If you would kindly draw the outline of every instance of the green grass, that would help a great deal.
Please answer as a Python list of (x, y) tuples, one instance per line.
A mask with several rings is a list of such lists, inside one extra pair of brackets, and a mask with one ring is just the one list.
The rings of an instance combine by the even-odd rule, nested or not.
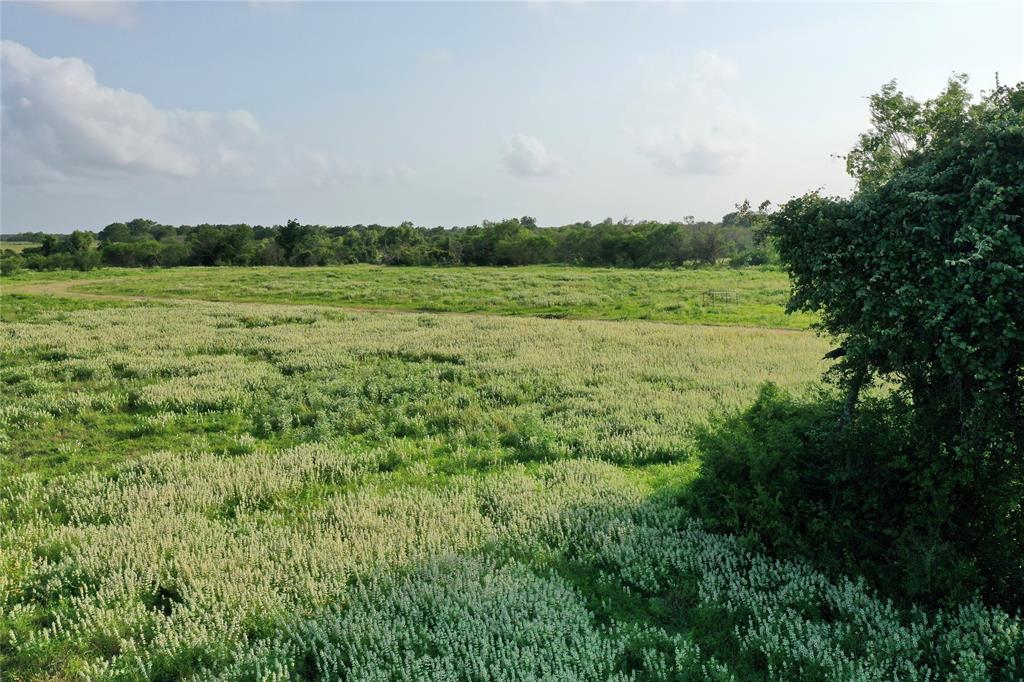
[[(742, 328), (684, 326), (634, 322), (570, 321), (529, 318), (357, 312), (252, 304), (184, 305), (12, 294), (5, 298), (4, 321), (13, 321), (0, 374), (12, 411), (50, 415), (21, 422), (9, 434), (7, 470), (58, 473), (114, 462), (161, 449), (223, 449), (234, 436), (292, 440), (344, 435), (377, 440), (385, 436), (432, 440), (447, 448), (486, 459), (585, 456), (624, 462), (653, 462), (685, 458), (691, 448), (690, 431), (718, 410), (743, 406), (765, 380), (797, 388), (813, 381), (825, 364), (819, 360), (826, 345), (811, 334)], [(146, 426), (155, 414), (176, 414), (173, 428), (149, 434)]]
[(31, 295), (15, 293), (4, 293), (0, 299), (0, 321), (9, 323), (14, 322), (28, 321), (43, 315), (50, 316), (55, 313), (66, 311), (93, 310), (123, 306), (122, 302), (75, 298), (69, 298), (50, 295)]
[[(359, 265), (315, 268), (181, 268), (145, 271), (105, 270), (89, 273), (89, 277), (114, 281), (74, 284), (74, 290), (102, 294), (189, 298), (206, 300), (328, 305), (359, 308), (384, 308), (410, 311), (480, 313), (580, 319), (632, 320), (637, 319), (693, 324), (736, 325), (805, 329), (815, 318), (807, 314), (786, 315), (784, 307), (789, 291), (788, 277), (778, 270), (755, 268), (735, 269), (717, 268), (662, 270), (595, 269), (552, 266), (509, 268), (463, 268), (381, 267)], [(705, 301), (704, 292), (719, 291), (735, 294), (735, 301)]]
[(25, 242), (2, 241), (0, 244), (0, 251), (5, 250), (10, 250), (16, 253), (20, 253), (26, 249), (41, 246), (37, 243)]
[[(926, 618), (895, 609), (862, 586), (746, 551), (732, 538), (706, 533), (676, 501), (700, 470), (693, 433), (726, 411), (747, 405), (765, 380), (799, 391), (816, 384), (826, 343), (809, 332), (627, 320), (538, 319), (551, 276), (570, 278), (554, 299), (567, 317), (608, 316), (612, 300), (631, 300), (636, 318), (643, 298), (661, 296), (693, 274), (532, 268), (523, 270), (363, 269), (103, 271), (89, 290), (143, 297), (265, 296), (277, 304), (67, 298), (59, 272), (12, 277), (17, 286), (60, 284), (48, 296), (6, 292), (0, 339), (0, 665), (6, 679), (468, 679), (468, 660), (490, 671), (490, 679), (658, 680), (673, 679), (1013, 679), (1024, 647), (1020, 620), (975, 604)], [(705, 270), (707, 281), (690, 280), (693, 291), (778, 274)], [(408, 314), (433, 291), (450, 310), (499, 312), (504, 315)], [(396, 307), (388, 312), (285, 304), (301, 292), (336, 306)], [(381, 290), (354, 289), (380, 274)], [(260, 287), (271, 274), (282, 288)], [(480, 292), (447, 290), (473, 284)]]

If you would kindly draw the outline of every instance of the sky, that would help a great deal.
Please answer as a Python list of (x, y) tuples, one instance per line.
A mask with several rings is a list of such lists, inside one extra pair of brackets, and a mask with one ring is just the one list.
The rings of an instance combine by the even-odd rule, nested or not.
[(167, 224), (227, 223), (278, 224), (295, 217), (305, 223), (461, 225), (531, 214), (543, 225), (628, 217), (639, 220), (718, 219), (745, 198), (777, 203), (814, 189), (843, 196), (853, 189), (840, 158), (869, 125), (866, 97), (895, 77), (904, 91), (921, 99), (936, 95), (953, 72), (966, 72), (977, 90), (1024, 79), (1024, 3), (868, 3), (392, 2), (237, 2), (0, 2), (0, 174), (0, 230), (68, 232), (144, 216)]

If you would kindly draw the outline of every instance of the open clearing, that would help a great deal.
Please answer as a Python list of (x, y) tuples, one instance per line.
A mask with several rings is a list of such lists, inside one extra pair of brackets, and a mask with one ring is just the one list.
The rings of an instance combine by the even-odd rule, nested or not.
[(26, 249), (40, 246), (40, 244), (29, 242), (24, 242), (4, 241), (0, 243), (0, 250), (9, 250), (19, 254)]
[[(693, 324), (734, 325), (804, 329), (815, 319), (807, 314), (787, 315), (783, 309), (790, 288), (786, 275), (778, 270), (754, 268), (726, 269), (635, 270), (544, 266), (510, 268), (488, 267), (392, 267), (357, 265), (313, 268), (242, 268), (101, 269), (70, 280), (65, 273), (27, 272), (9, 278), (9, 289), (16, 291), (50, 282), (67, 292), (140, 297), (326, 305), (353, 308), (543, 316), (560, 318), (625, 320), (636, 319)], [(711, 292), (728, 293), (733, 300), (723, 301), (707, 296)]]
[[(94, 276), (111, 282), (53, 286), (49, 294), (87, 292), (88, 298), (32, 295), (48, 278), (21, 279), (22, 294), (7, 297), (0, 337), (3, 469), (0, 477), (0, 666), (11, 679), (512, 679), (520, 680), (806, 679), (1011, 679), (1021, 621), (974, 604), (947, 614), (900, 610), (856, 582), (825, 577), (801, 564), (769, 559), (729, 537), (707, 533), (676, 502), (699, 468), (692, 435), (719, 412), (747, 405), (765, 380), (796, 390), (814, 387), (828, 343), (807, 332), (624, 321), (346, 310), (297, 302), (410, 309), (432, 304), (440, 310), (628, 318), (648, 291), (665, 305), (678, 282), (659, 272), (570, 271), (566, 269), (359, 269), (194, 269)], [(733, 311), (710, 320), (682, 306), (675, 321), (785, 321), (781, 312)], [(710, 271), (708, 290), (769, 275)], [(129, 301), (117, 297), (230, 298), (267, 302)], [(384, 273), (379, 288), (357, 285)]]

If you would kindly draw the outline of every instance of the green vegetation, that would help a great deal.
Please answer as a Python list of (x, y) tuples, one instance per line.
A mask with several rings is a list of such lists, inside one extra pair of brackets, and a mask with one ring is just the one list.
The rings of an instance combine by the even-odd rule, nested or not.
[[(691, 450), (689, 431), (722, 406), (738, 407), (751, 400), (761, 382), (773, 380), (795, 388), (806, 384), (819, 372), (824, 344), (812, 335), (757, 329), (451, 315), (365, 313), (287, 306), (160, 303), (135, 306), (108, 300), (18, 296), (4, 311), (20, 312), (21, 324), (9, 325), (3, 351), (9, 432), (7, 467), (51, 470), (50, 460), (34, 456), (77, 441), (77, 447), (55, 463), (58, 468), (89, 466), (112, 457), (177, 445), (208, 448), (224, 443), (207, 439), (227, 434), (306, 440), (317, 435), (406, 436), (431, 439), (450, 449), (492, 457), (517, 451), (535, 458), (581, 456), (632, 463), (682, 459)], [(172, 419), (164, 428), (149, 428), (156, 418)], [(242, 411), (246, 417), (219, 418), (214, 415)]]
[(15, 293), (4, 293), (0, 302), (0, 322), (15, 322), (33, 318), (45, 313), (53, 313), (59, 311), (98, 309), (112, 307), (119, 307), (123, 304), (116, 300), (108, 300), (58, 297), (50, 295), (31, 295)]
[(725, 259), (733, 266), (763, 265), (774, 261), (774, 252), (756, 243), (752, 229), (760, 216), (746, 201), (717, 222), (697, 222), (691, 217), (679, 222), (633, 221), (628, 219), (542, 228), (529, 216), (465, 227), (415, 227), (409, 221), (398, 226), (365, 225), (341, 226), (304, 225), (295, 220), (271, 227), (245, 225), (163, 225), (142, 218), (109, 224), (97, 233), (77, 230), (69, 236), (35, 233), (8, 235), (12, 239), (38, 241), (40, 246), (20, 253), (0, 253), (0, 266), (5, 274), (24, 268), (36, 270), (71, 269), (88, 270), (103, 265), (120, 267), (278, 265), (306, 266), (363, 263), (393, 265), (489, 265), (512, 266), (546, 263), (593, 266), (638, 267), (673, 267), (689, 264), (713, 265)]
[[(70, 285), (70, 293), (282, 303), (322, 304), (342, 307), (440, 312), (462, 312), (617, 320), (641, 319), (680, 323), (719, 324), (805, 329), (816, 317), (808, 314), (786, 315), (783, 308), (789, 292), (788, 278), (777, 270), (757, 268), (715, 268), (644, 271), (540, 266), (513, 268), (389, 268), (369, 265), (315, 268), (184, 268), (144, 271), (107, 268), (87, 274), (103, 281), (89, 284), (88, 279)], [(57, 281), (64, 273), (23, 273), (8, 279), (15, 291), (26, 288), (20, 285)], [(726, 297), (706, 296), (707, 292), (725, 292)]]
[[(1024, 402), (1024, 90), (1001, 87), (974, 106), (959, 79), (938, 99), (918, 104), (890, 86), (872, 100), (874, 126), (847, 160), (861, 185), (849, 200), (806, 195), (771, 213), (743, 208), (735, 215), (758, 225), (792, 277), (791, 319), (781, 311), (790, 283), (770, 269), (381, 268), (193, 268), (14, 274), (6, 257), (0, 352), (0, 664), (5, 679), (174, 680), (808, 680), (1020, 680), (1024, 671), (1024, 622), (1021, 607)], [(479, 231), (437, 232), (458, 247), (539, 247), (535, 226), (509, 221)], [(371, 229), (333, 233), (292, 223), (262, 238), (293, 264), (309, 247), (376, 233)], [(142, 244), (128, 224), (102, 233), (103, 252), (80, 232), (44, 257), (86, 270), (112, 244)], [(646, 223), (597, 233), (616, 236), (661, 234)], [(208, 227), (195, 232), (216, 242), (249, 233)], [(806, 331), (815, 320), (840, 348)]]
[(842, 401), (831, 394), (795, 397), (776, 387), (767, 386), (750, 407), (721, 421), (698, 436), (702, 473), (687, 494), (692, 511), (712, 530), (739, 534), (777, 556), (804, 556), (830, 575), (861, 575), (899, 601), (960, 603), (970, 598), (979, 585), (976, 574), (953, 545), (942, 541), (937, 523), (922, 511), (935, 503), (935, 491), (923, 484), (915, 444), (925, 438), (909, 439), (913, 427), (908, 406), (875, 396), (858, 407), (856, 418), (844, 426), (836, 419), (842, 412)]
[[(829, 354), (840, 359), (830, 375), (846, 397), (800, 401), (769, 390), (754, 406), (707, 435), (702, 479), (693, 491), (693, 505), (714, 529), (746, 535), (786, 556), (800, 554), (831, 570), (857, 569), (896, 596), (935, 603), (954, 603), (975, 592), (1010, 609), (1024, 606), (1024, 200), (1024, 86), (1000, 87), (974, 105), (962, 79), (953, 79), (942, 96), (920, 104), (890, 86), (872, 100), (874, 130), (863, 137), (849, 160), (861, 184), (850, 199), (826, 198), (813, 193), (790, 201), (768, 219), (768, 230), (795, 285), (789, 308), (821, 314), (820, 327), (841, 344)], [(875, 379), (893, 387), (891, 395), (864, 403), (860, 393)]]
[(41, 244), (33, 242), (26, 242), (5, 241), (0, 242), (0, 246), (4, 250), (9, 250), (15, 253), (20, 253), (27, 249), (34, 248), (38, 248)]
[(925, 679), (956, 674), (963, 679), (1013, 679), (1021, 663), (1021, 621), (975, 603), (950, 611), (911, 614), (883, 602), (862, 583), (828, 578), (800, 563), (773, 560), (703, 528), (677, 501), (695, 475), (694, 436), (719, 409), (747, 405), (763, 381), (776, 381), (802, 392), (819, 372), (824, 343), (810, 334), (739, 328), (455, 315), (354, 312), (292, 305), (104, 302), (102, 309), (44, 311), (41, 305), (22, 305), (21, 322), (5, 324), (3, 338), (5, 468), (0, 489), (3, 669), (11, 679), (289, 679), (340, 675), (348, 679), (443, 679), (464, 670), (469, 658), (492, 675), (586, 679)]

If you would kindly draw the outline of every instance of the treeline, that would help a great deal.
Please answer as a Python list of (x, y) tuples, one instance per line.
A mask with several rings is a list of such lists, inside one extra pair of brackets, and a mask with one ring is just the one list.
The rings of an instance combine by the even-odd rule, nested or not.
[(625, 267), (661, 267), (728, 262), (734, 265), (768, 264), (773, 254), (755, 242), (753, 227), (758, 215), (745, 203), (718, 223), (688, 220), (668, 223), (606, 220), (595, 225), (587, 222), (558, 227), (539, 227), (531, 217), (484, 223), (480, 226), (423, 228), (407, 223), (398, 226), (362, 225), (333, 227), (302, 224), (294, 220), (279, 226), (222, 225), (170, 226), (143, 219), (108, 225), (98, 232), (76, 231), (69, 235), (25, 233), (4, 236), (4, 241), (29, 241), (40, 244), (20, 251), (4, 250), (2, 259), (4, 273), (26, 268), (38, 270), (65, 269), (87, 270), (103, 265), (116, 267), (282, 265), (307, 266), (360, 263), (395, 265), (497, 265), (560, 264)]

